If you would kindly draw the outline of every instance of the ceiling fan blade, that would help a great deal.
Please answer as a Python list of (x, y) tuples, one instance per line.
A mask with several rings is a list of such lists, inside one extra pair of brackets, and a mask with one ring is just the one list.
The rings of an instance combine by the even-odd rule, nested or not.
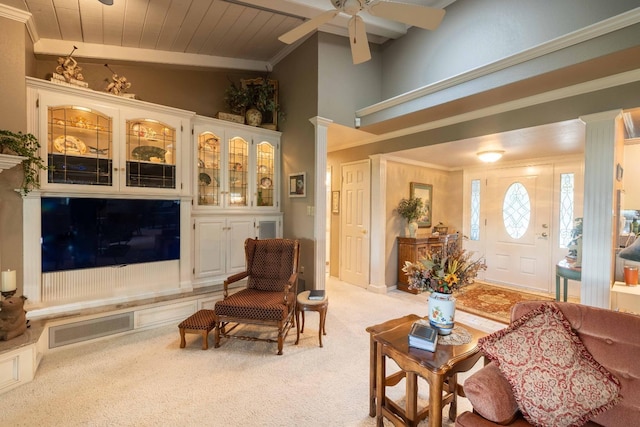
[(348, 26), (353, 62), (355, 65), (370, 60), (371, 56), (364, 22), (359, 16), (355, 15), (349, 20)]
[(287, 44), (291, 44), (308, 34), (335, 17), (340, 12), (337, 10), (329, 10), (305, 22), (277, 38)]
[(445, 10), (441, 9), (404, 3), (400, 3), (388, 1), (382, 1), (369, 6), (368, 11), (373, 15), (383, 18), (403, 23), (408, 25), (430, 30), (435, 30), (440, 24), (445, 14)]

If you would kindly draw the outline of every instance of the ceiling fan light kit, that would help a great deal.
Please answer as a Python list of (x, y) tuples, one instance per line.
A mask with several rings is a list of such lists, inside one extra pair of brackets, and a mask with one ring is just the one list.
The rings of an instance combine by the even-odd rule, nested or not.
[(414, 26), (429, 30), (434, 30), (440, 25), (446, 10), (405, 3), (377, 0), (330, 0), (336, 10), (328, 10), (314, 17), (280, 36), (279, 40), (287, 44), (293, 43), (332, 20), (341, 12), (351, 16), (348, 26), (353, 63), (357, 64), (368, 61), (371, 57), (364, 21), (358, 14), (363, 10), (374, 16), (403, 23), (409, 26)]
[(505, 151), (499, 150), (490, 150), (488, 151), (478, 152), (477, 155), (479, 159), (483, 162), (488, 163), (492, 163), (498, 161), (503, 156), (504, 152)]

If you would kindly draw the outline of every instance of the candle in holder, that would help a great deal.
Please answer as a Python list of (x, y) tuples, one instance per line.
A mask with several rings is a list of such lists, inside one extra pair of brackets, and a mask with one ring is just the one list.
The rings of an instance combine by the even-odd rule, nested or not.
[(10, 292), (16, 290), (16, 271), (14, 270), (1, 271), (1, 292)]

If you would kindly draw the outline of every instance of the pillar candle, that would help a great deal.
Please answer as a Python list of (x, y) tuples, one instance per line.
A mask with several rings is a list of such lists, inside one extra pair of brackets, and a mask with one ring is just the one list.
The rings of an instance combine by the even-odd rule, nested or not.
[(14, 270), (1, 271), (1, 292), (8, 292), (16, 290), (16, 271)]

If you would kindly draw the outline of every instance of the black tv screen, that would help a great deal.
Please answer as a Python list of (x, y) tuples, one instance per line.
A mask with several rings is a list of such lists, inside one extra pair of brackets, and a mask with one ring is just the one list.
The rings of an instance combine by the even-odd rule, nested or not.
[(60, 197), (41, 197), (41, 230), (42, 272), (49, 272), (153, 262), (180, 259), (180, 207), (179, 200), (160, 200)]

